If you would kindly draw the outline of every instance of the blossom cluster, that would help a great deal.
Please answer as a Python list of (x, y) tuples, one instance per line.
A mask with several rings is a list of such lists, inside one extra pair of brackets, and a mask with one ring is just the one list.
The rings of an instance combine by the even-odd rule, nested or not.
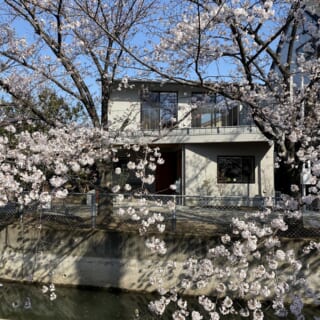
[[(167, 295), (167, 290), (162, 289), (162, 295), (158, 302), (153, 302), (149, 308), (157, 314), (163, 314), (167, 306), (172, 302), (176, 304), (177, 309), (173, 314), (173, 319), (186, 319), (190, 316), (194, 319), (218, 319), (222, 316), (236, 314), (242, 317), (251, 317), (256, 320), (265, 319), (263, 305), (265, 300), (271, 301), (274, 312), (277, 316), (291, 314), (297, 317), (302, 317), (303, 311), (303, 304), (300, 296), (301, 292), (309, 292), (309, 296), (316, 301), (318, 297), (317, 293), (310, 291), (301, 272), (305, 266), (298, 256), (302, 252), (284, 248), (277, 234), (278, 231), (286, 231), (287, 227), (282, 214), (276, 215), (267, 209), (263, 211), (246, 215), (245, 219), (234, 218), (232, 222), (232, 232), (221, 236), (217, 244), (209, 249), (205, 258), (196, 257), (188, 258), (185, 262), (175, 289), (179, 288), (178, 292), (182, 293), (189, 289), (198, 290), (204, 288), (209, 284), (215, 283), (215, 292), (211, 292), (215, 298), (214, 303), (210, 297), (202, 295), (198, 297), (199, 311), (188, 307), (188, 303), (180, 298), (173, 302)], [(303, 254), (309, 254), (313, 250), (319, 250), (319, 244), (311, 240), (309, 245), (304, 248)], [(236, 304), (233, 299), (238, 299)]]
[[(27, 131), (17, 132), (13, 125), (4, 127), (0, 137), (0, 205), (4, 206), (10, 201), (17, 202), (21, 207), (34, 203), (40, 203), (44, 204), (50, 202), (52, 196), (62, 198), (67, 196), (69, 187), (73, 180), (77, 180), (80, 175), (89, 175), (93, 170), (93, 166), (105, 163), (106, 169), (111, 162), (111, 167), (115, 166), (115, 175), (122, 176), (121, 167), (116, 166), (119, 160), (119, 153), (134, 154), (127, 162), (127, 167), (141, 182), (142, 189), (145, 184), (152, 184), (154, 180), (154, 171), (157, 163), (161, 158), (161, 154), (158, 149), (134, 145), (114, 146), (114, 138), (110, 136), (109, 132), (95, 128), (71, 124), (66, 127), (53, 128), (46, 132), (35, 131), (31, 132)], [(131, 187), (126, 179), (119, 181), (115, 178), (107, 184), (114, 193), (131, 191)], [(98, 182), (93, 180), (91, 188)], [(155, 215), (155, 219), (160, 219)]]

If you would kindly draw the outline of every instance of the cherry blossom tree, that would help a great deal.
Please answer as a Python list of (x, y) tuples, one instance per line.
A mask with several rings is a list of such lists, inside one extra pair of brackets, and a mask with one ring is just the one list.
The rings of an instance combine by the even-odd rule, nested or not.
[[(8, 1), (4, 0), (1, 4), (1, 47), (0, 51), (1, 59), (1, 80), (0, 85), (6, 92), (27, 105), (25, 100), (34, 93), (42, 89), (44, 85), (50, 85), (60, 89), (61, 93), (70, 98), (67, 102), (71, 104), (80, 103), (86, 111), (93, 126), (106, 128), (108, 124), (108, 112), (111, 87), (116, 76), (121, 77), (126, 71), (129, 65), (124, 52), (113, 39), (118, 38), (123, 44), (127, 44), (136, 34), (140, 25), (151, 15), (154, 3), (148, 0), (142, 1), (133, 0), (127, 1), (122, 0), (102, 2), (82, 1)], [(103, 33), (91, 20), (92, 15), (97, 23), (103, 24), (110, 34)], [(22, 28), (26, 28), (26, 33), (22, 33)]]
[[(277, 154), (276, 164), (283, 183), (279, 186), (282, 192), (294, 197), (284, 197), (283, 206), (294, 216), (300, 216), (299, 206), (305, 203), (310, 203), (319, 197), (319, 69), (319, 4), (315, 1), (296, 1), (276, 0), (272, 1), (218, 0), (188, 0), (179, 2), (164, 2), (171, 8), (165, 12), (158, 24), (152, 26), (145, 49), (129, 47), (118, 41), (123, 50), (141, 65), (141, 75), (158, 75), (161, 79), (206, 89), (209, 93), (217, 93), (248, 106), (254, 121), (264, 135), (274, 143)], [(243, 221), (234, 221), (235, 233), (240, 235), (241, 241), (231, 241), (229, 249), (225, 245), (226, 238), (222, 239), (223, 245), (210, 249), (215, 259), (190, 259), (185, 263), (186, 274), (184, 280), (174, 288), (158, 288), (163, 297), (149, 304), (150, 309), (157, 315), (162, 315), (170, 303), (176, 303), (177, 309), (173, 315), (173, 319), (204, 319), (203, 312), (188, 310), (186, 301), (177, 296), (177, 288), (186, 286), (191, 283), (202, 286), (215, 275), (223, 279), (217, 290), (217, 294), (231, 291), (246, 295), (245, 291), (269, 296), (272, 291), (275, 296), (273, 307), (279, 316), (286, 316), (288, 312), (285, 308), (284, 299), (293, 287), (304, 282), (303, 278), (299, 279), (294, 276), (290, 284), (286, 281), (271, 281), (271, 286), (261, 287), (260, 280), (243, 286), (234, 283), (228, 276), (238, 274), (238, 280), (242, 276), (247, 277), (247, 266), (252, 264), (255, 257), (260, 261), (266, 259), (257, 270), (257, 276), (276, 279), (283, 261), (289, 258), (292, 269), (292, 274), (297, 275), (302, 267), (301, 262), (293, 251), (276, 250), (276, 246), (281, 248), (281, 241), (275, 236), (278, 231), (288, 229), (282, 215), (268, 224), (259, 225), (258, 216), (253, 224)], [(206, 296), (199, 297), (199, 304), (203, 306), (211, 319), (219, 319), (221, 314), (239, 313), (243, 318), (252, 315), (253, 319), (264, 319), (260, 301), (256, 296), (249, 300), (246, 307), (240, 310), (235, 310), (232, 299), (225, 295), (218, 306)], [(301, 197), (300, 186), (300, 176), (306, 162), (310, 163), (309, 195)], [(289, 311), (297, 317), (301, 317), (302, 303), (297, 295), (292, 301)], [(161, 278), (168, 270), (162, 268), (154, 281), (161, 284)], [(229, 264), (236, 267), (243, 263), (245, 269), (229, 272)], [(216, 258), (225, 258), (223, 268), (217, 267)], [(153, 249), (158, 247), (159, 241), (155, 239), (147, 244)], [(257, 247), (266, 247), (268, 252), (261, 257)], [(314, 243), (304, 250), (309, 252), (319, 246)], [(105, 33), (110, 34), (103, 25), (97, 24)]]
[[(118, 155), (123, 149), (126, 153), (136, 154), (140, 152), (141, 157), (133, 157), (127, 164), (127, 168), (141, 181), (141, 185), (152, 184), (155, 179), (150, 172), (154, 171), (157, 163), (161, 163), (161, 155), (156, 148), (151, 148), (147, 146), (126, 145), (122, 148), (113, 146), (112, 140), (107, 131), (96, 128), (87, 127), (71, 124), (51, 129), (47, 131), (27, 130), (17, 132), (15, 126), (4, 122), (0, 139), (0, 206), (4, 206), (10, 201), (14, 201), (23, 207), (37, 202), (44, 206), (53, 197), (62, 198), (68, 196), (68, 185), (81, 176), (92, 174), (92, 168), (95, 163), (103, 161), (114, 163), (114, 175), (120, 175), (122, 169), (117, 164), (119, 160)], [(126, 183), (122, 184), (109, 182), (110, 191), (116, 194), (130, 191), (131, 186)]]
[[(184, 0), (180, 2), (160, 1), (159, 12), (154, 12), (156, 1), (146, 0), (84, 1), (42, 0), (1, 0), (0, 63), (0, 87), (18, 106), (35, 111), (34, 97), (50, 85), (60, 92), (70, 106), (82, 105), (91, 123), (86, 126), (71, 125), (65, 126), (55, 125), (48, 131), (18, 132), (9, 118), (1, 119), (2, 133), (0, 140), (0, 205), (4, 205), (14, 197), (23, 206), (35, 201), (45, 204), (52, 196), (43, 188), (48, 182), (58, 198), (67, 195), (66, 182), (96, 165), (101, 185), (107, 185), (110, 172), (120, 176), (122, 168), (117, 165), (119, 148), (114, 146), (115, 138), (108, 133), (110, 98), (115, 78), (124, 76), (130, 66), (139, 68), (142, 74), (156, 74), (165, 79), (206, 89), (210, 93), (218, 93), (247, 105), (256, 124), (267, 137), (275, 143), (278, 157), (278, 165), (287, 178), (285, 193), (298, 194), (300, 172), (305, 162), (311, 162), (311, 196), (305, 197), (306, 202), (319, 196), (319, 62), (319, 24), (316, 4), (311, 1), (261, 0)], [(275, 295), (274, 308), (279, 314), (285, 312), (284, 299), (293, 285), (304, 285), (304, 278), (300, 278), (301, 262), (293, 251), (281, 251), (281, 244), (276, 233), (287, 229), (283, 216), (271, 217), (270, 225), (263, 219), (271, 213), (266, 210), (249, 222), (234, 218), (232, 234), (221, 237), (221, 244), (209, 249), (208, 256), (202, 259), (188, 259), (184, 265), (184, 271), (175, 288), (158, 288), (162, 296), (159, 300), (150, 303), (150, 309), (158, 315), (162, 315), (168, 304), (174, 302), (177, 306), (173, 319), (203, 319), (202, 312), (212, 319), (219, 319), (219, 315), (238, 313), (244, 317), (251, 316), (255, 319), (263, 319), (260, 296), (270, 297), (270, 291)], [(144, 157), (128, 161), (127, 166), (143, 184), (153, 183), (154, 177), (148, 170), (154, 171), (157, 163), (161, 163), (161, 155), (158, 150), (143, 146), (124, 144), (123, 151), (143, 152)], [(177, 291), (191, 285), (204, 286), (213, 276), (221, 280), (216, 289), (221, 298), (217, 306), (206, 296), (199, 297), (199, 303), (205, 310), (188, 310), (186, 302), (178, 297)], [(141, 222), (140, 234), (145, 234), (149, 227), (155, 225), (160, 233), (164, 231), (164, 216), (150, 211), (142, 198), (143, 206), (141, 211), (119, 209), (118, 215), (128, 214), (132, 220)], [(146, 240), (146, 246), (158, 255), (166, 254), (166, 245), (160, 237), (154, 236)], [(230, 291), (238, 293), (238, 297), (251, 295), (244, 308), (236, 309), (232, 298), (228, 295)], [(164, 272), (174, 270), (174, 263), (168, 262), (152, 280), (160, 284)], [(301, 302), (298, 297), (293, 297), (290, 311), (298, 317), (301, 313)], [(281, 266), (288, 260), (292, 278), (281, 279)], [(108, 185), (114, 194), (131, 189), (128, 184)], [(286, 204), (291, 211), (297, 210), (297, 199), (287, 200)], [(305, 255), (320, 248), (314, 241), (304, 251)], [(143, 47), (134, 42), (143, 34), (147, 42)], [(270, 285), (261, 286), (259, 279), (271, 280)], [(126, 87), (130, 84), (125, 77), (120, 86)], [(18, 24), (30, 32), (26, 37)], [(212, 267), (215, 260), (220, 260), (222, 264)], [(42, 109), (37, 109), (40, 116), (46, 117)], [(256, 266), (252, 275), (249, 266)], [(121, 119), (124, 129), (127, 119)], [(238, 276), (235, 283), (231, 275)], [(106, 163), (115, 164), (106, 168)]]
[[(279, 182), (278, 189), (284, 193), (300, 198), (300, 176), (306, 162), (312, 166), (309, 193), (303, 200), (309, 202), (318, 197), (319, 155), (319, 62), (319, 2), (311, 0), (294, 1), (282, 0), (253, 1), (241, 0), (186, 0), (178, 3), (167, 1), (162, 3), (171, 9), (163, 13), (160, 20), (150, 28), (150, 32), (145, 34), (147, 41), (142, 51), (140, 47), (129, 47), (119, 39), (114, 37), (124, 51), (141, 65), (141, 75), (157, 75), (163, 79), (206, 89), (209, 93), (217, 93), (250, 107), (252, 117), (255, 123), (266, 137), (275, 143)], [(110, 32), (101, 24), (97, 22), (97, 27), (110, 36)], [(301, 199), (291, 203), (292, 209), (301, 203)]]
[[(61, 1), (16, 1), (4, 0), (1, 9), (3, 19), (1, 39), (1, 72), (0, 87), (30, 109), (30, 93), (40, 90), (49, 83), (65, 94), (69, 105), (80, 103), (86, 111), (93, 126), (107, 129), (110, 96), (115, 78), (124, 75), (128, 67), (139, 67), (142, 73), (156, 74), (166, 79), (204, 88), (210, 93), (218, 93), (247, 105), (250, 109), (254, 121), (264, 135), (276, 144), (278, 175), (280, 183), (279, 188), (283, 193), (300, 196), (300, 176), (305, 163), (311, 163), (313, 176), (309, 181), (308, 196), (303, 199), (310, 203), (317, 195), (319, 189), (317, 184), (319, 143), (317, 136), (319, 128), (319, 5), (313, 0), (298, 1), (276, 0), (261, 1), (229, 0), (202, 1), (186, 0), (177, 4), (163, 0), (156, 9), (154, 1), (132, 1), (100, 2), (78, 1), (67, 2)], [(19, 35), (19, 30), (13, 26), (24, 23), (31, 33), (28, 37)], [(134, 42), (141, 39), (141, 33), (147, 41), (143, 47)], [(166, 6), (173, 9), (165, 11)], [(123, 86), (129, 85), (125, 80)]]
[[(30, 110), (40, 118), (54, 126), (57, 119), (50, 119), (44, 109), (39, 108), (39, 103), (35, 97), (40, 97), (41, 93), (48, 88), (52, 88), (61, 96), (71, 109), (81, 107), (87, 116), (87, 122), (89, 126), (108, 131), (109, 119), (110, 97), (115, 78), (120, 78), (129, 72), (130, 62), (128, 55), (114, 39), (118, 39), (123, 44), (128, 45), (138, 34), (142, 24), (147, 23), (152, 16), (156, 1), (149, 0), (88, 1), (28, 1), (3, 0), (1, 4), (0, 14), (1, 20), (0, 49), (0, 87), (5, 93), (7, 100), (14, 101), (15, 107)], [(112, 165), (104, 162), (100, 162), (96, 165), (100, 186), (106, 187), (112, 170)], [(108, 30), (108, 34), (95, 26), (100, 23)], [(127, 118), (117, 120), (123, 122), (123, 128), (128, 122)]]
[[(299, 195), (300, 175), (305, 162), (311, 162), (313, 179), (310, 183), (309, 195), (305, 200), (309, 202), (319, 194), (319, 185), (317, 181), (319, 174), (319, 94), (319, 50), (320, 46), (319, 33), (319, 17), (320, 11), (319, 2), (313, 1), (219, 1), (182, 1), (180, 15), (169, 16), (170, 22), (166, 30), (160, 38), (160, 42), (155, 45), (154, 61), (161, 63), (165, 58), (168, 63), (166, 70), (161, 69), (161, 74), (166, 73), (168, 78), (181, 82), (185, 82), (205, 88), (210, 92), (217, 92), (249, 106), (254, 121), (264, 135), (275, 143), (278, 170), (277, 175), (282, 183), (278, 186), (282, 192), (292, 195)], [(152, 69), (159, 70), (158, 64), (153, 64)]]

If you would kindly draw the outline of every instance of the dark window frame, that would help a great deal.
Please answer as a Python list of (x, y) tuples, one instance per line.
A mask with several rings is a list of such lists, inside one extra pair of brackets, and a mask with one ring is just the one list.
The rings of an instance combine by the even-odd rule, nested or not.
[[(162, 90), (152, 90), (145, 93), (143, 91), (140, 97), (140, 123), (143, 130), (157, 130), (163, 128), (169, 128), (174, 126), (178, 121), (178, 91)], [(174, 94), (175, 96), (174, 107), (168, 111), (168, 116), (172, 115), (175, 120), (173, 123), (169, 118), (166, 123), (161, 121), (166, 120), (165, 108), (162, 105), (161, 94)], [(148, 111), (157, 117), (156, 119), (150, 118), (149, 122), (145, 122), (144, 116)], [(144, 103), (146, 104), (144, 107)], [(155, 96), (158, 95), (158, 97)]]
[[(193, 128), (206, 127), (215, 127), (215, 115), (216, 111), (214, 107), (216, 103), (216, 95), (211, 95), (204, 92), (192, 92), (191, 95), (191, 99), (193, 104), (199, 104), (197, 107), (196, 109), (192, 110), (191, 115), (191, 127)], [(210, 118), (208, 122), (210, 126), (202, 126), (202, 116), (206, 114), (208, 114)], [(198, 101), (198, 97), (200, 98), (199, 100), (202, 98), (206, 98), (210, 101), (203, 103), (210, 105), (208, 106), (201, 106), (200, 103), (203, 101)], [(193, 101), (196, 99), (197, 101)]]
[(222, 156), (217, 156), (217, 182), (223, 184), (246, 184), (251, 183), (249, 184), (255, 183), (255, 156), (249, 155), (243, 155), (245, 156), (237, 155), (224, 155)]

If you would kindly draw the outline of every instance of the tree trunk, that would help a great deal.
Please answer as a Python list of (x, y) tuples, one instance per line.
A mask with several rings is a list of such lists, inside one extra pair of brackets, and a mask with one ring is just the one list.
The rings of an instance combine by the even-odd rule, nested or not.
[(275, 169), (275, 189), (283, 194), (286, 194), (291, 196), (296, 197), (296, 192), (291, 191), (291, 185), (296, 185), (300, 187), (300, 165), (298, 165), (298, 168), (292, 168), (292, 166), (281, 162), (279, 165), (279, 167)]
[[(276, 190), (283, 194), (288, 195), (297, 201), (297, 206), (296, 210), (291, 211), (301, 210), (303, 209), (301, 199), (301, 184), (300, 177), (302, 164), (298, 164), (296, 168), (282, 162), (281, 161), (279, 168), (276, 169), (275, 174), (275, 186)], [(300, 233), (304, 228), (303, 220), (303, 216), (300, 218), (293, 218), (288, 215), (284, 218), (288, 226), (288, 231), (286, 232), (290, 235), (296, 236), (300, 234)], [(299, 190), (292, 189), (291, 186), (295, 185), (299, 187)]]

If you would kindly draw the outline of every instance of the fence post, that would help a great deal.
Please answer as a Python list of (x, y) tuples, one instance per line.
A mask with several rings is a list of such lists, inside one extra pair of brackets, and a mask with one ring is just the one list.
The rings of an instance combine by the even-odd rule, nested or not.
[(96, 197), (96, 191), (94, 190), (91, 194), (90, 192), (91, 200), (91, 226), (92, 228), (96, 228), (96, 218), (97, 214)]
[(175, 232), (176, 230), (176, 203), (177, 205), (176, 200), (176, 195), (173, 195), (173, 200), (174, 204), (172, 212), (172, 217), (171, 221), (172, 227), (172, 231)]

